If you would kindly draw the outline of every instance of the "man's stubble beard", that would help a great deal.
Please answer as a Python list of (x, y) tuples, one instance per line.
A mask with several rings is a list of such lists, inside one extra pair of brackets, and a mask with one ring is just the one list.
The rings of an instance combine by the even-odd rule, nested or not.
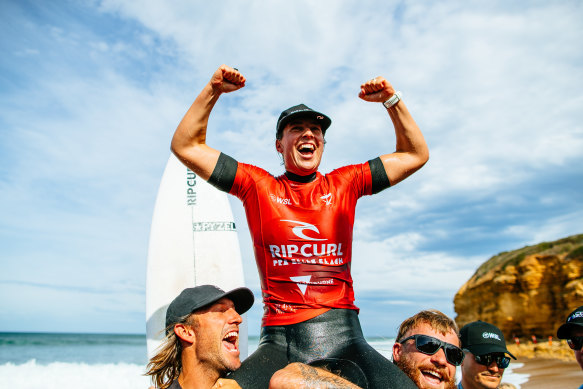
[[(421, 385), (421, 371), (417, 368), (412, 360), (405, 355), (402, 354), (399, 361), (394, 361), (395, 365), (400, 369), (416, 384), (418, 388), (424, 389)], [(445, 382), (445, 386), (444, 389), (456, 389), (455, 376), (451, 376), (453, 377), (449, 377), (449, 381)], [(433, 366), (433, 368), (439, 370), (443, 371), (445, 369), (440, 369)]]

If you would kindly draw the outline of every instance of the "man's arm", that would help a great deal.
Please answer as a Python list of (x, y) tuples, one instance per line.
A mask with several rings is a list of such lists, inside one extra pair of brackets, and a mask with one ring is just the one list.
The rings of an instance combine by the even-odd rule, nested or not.
[[(393, 153), (380, 156), (391, 185), (394, 185), (408, 177), (423, 166), (427, 161), (429, 157), (429, 151), (423, 136), (419, 128), (402, 100), (398, 103), (387, 109), (389, 115), (394, 125), (396, 137), (396, 149)], [(361, 85), (361, 89), (359, 96), (362, 100), (373, 102), (384, 102), (390, 98), (395, 92), (391, 84), (382, 77), (377, 77)]]
[(276, 372), (270, 380), (269, 389), (361, 389), (360, 387), (341, 377), (325, 370), (300, 363), (291, 363), (284, 368)]
[(239, 89), (245, 86), (245, 78), (236, 69), (223, 65), (216, 70), (211, 79), (195, 100), (183, 118), (174, 134), (171, 145), (172, 152), (189, 168), (202, 178), (208, 180), (216, 165), (221, 152), (206, 145), (206, 132), (211, 111), (222, 93), (228, 93)]

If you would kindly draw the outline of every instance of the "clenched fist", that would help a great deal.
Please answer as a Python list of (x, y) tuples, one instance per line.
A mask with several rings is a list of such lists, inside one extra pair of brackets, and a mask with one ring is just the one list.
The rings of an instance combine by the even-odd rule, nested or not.
[(241, 88), (245, 86), (245, 78), (237, 69), (230, 67), (226, 65), (221, 65), (215, 72), (211, 78), (210, 82), (214, 90), (220, 93), (227, 93), (232, 92)]
[(359, 96), (363, 100), (371, 102), (383, 102), (389, 99), (395, 92), (395, 91), (391, 84), (384, 78), (379, 76), (366, 82), (361, 85)]

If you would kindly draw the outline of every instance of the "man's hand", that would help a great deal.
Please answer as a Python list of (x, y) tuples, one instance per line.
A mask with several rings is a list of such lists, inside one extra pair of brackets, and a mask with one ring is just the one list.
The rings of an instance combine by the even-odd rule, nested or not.
[(382, 77), (379, 76), (366, 82), (361, 85), (359, 96), (363, 100), (371, 102), (383, 102), (387, 100), (396, 92), (390, 83)]
[(241, 389), (241, 388), (235, 380), (229, 379), (219, 378), (216, 382), (211, 389), (216, 389), (220, 388), (225, 389)]
[(216, 92), (223, 93), (228, 93), (239, 89), (245, 86), (245, 78), (237, 69), (230, 67), (226, 65), (221, 65), (213, 75), (210, 81), (212, 87)]

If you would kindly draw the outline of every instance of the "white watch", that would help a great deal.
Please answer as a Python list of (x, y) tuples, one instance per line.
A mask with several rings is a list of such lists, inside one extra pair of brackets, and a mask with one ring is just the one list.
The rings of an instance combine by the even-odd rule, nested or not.
[(400, 101), (402, 97), (402, 93), (400, 91), (396, 91), (389, 99), (384, 102), (383, 103), (384, 107), (388, 109), (396, 104)]

